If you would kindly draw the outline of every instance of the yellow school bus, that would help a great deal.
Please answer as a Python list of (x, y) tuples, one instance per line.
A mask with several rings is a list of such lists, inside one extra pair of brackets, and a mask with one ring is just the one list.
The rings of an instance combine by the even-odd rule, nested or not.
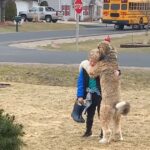
[(148, 25), (148, 20), (150, 16), (150, 0), (104, 0), (103, 9), (103, 13), (102, 22), (108, 24), (112, 24), (116, 25), (114, 27), (117, 29), (123, 30), (125, 25), (130, 26), (134, 27), (133, 28), (137, 27), (139, 29), (143, 29), (145, 25)]

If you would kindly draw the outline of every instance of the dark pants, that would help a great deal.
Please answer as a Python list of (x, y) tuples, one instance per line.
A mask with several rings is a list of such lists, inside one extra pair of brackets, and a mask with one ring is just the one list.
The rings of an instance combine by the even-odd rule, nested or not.
[(91, 132), (92, 127), (95, 113), (96, 107), (99, 107), (100, 109), (101, 97), (102, 96), (100, 96), (95, 93), (93, 93), (92, 96), (92, 102), (91, 106), (87, 109), (87, 113), (86, 128), (86, 132)]

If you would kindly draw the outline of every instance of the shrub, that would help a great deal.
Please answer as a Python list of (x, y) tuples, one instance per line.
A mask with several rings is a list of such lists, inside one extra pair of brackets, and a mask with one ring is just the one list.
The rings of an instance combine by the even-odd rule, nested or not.
[(14, 20), (14, 18), (17, 14), (17, 12), (16, 3), (14, 1), (10, 0), (8, 1), (7, 2), (5, 8), (5, 20), (10, 21)]
[(44, 2), (41, 2), (40, 6), (48, 6), (48, 2), (46, 1), (42, 1)]
[(25, 145), (21, 138), (24, 134), (23, 130), (22, 132), (23, 126), (20, 124), (14, 123), (15, 117), (13, 116), (8, 115), (10, 114), (4, 114), (4, 111), (2, 110), (0, 110), (0, 149), (3, 150), (20, 150), (23, 145)]

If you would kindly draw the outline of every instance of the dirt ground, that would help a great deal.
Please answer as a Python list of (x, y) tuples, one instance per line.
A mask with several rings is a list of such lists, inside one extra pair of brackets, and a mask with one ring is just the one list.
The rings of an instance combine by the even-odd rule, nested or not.
[(105, 145), (101, 145), (99, 142), (100, 124), (96, 113), (93, 128), (93, 136), (88, 138), (82, 138), (81, 136), (85, 129), (85, 124), (79, 124), (74, 122), (70, 116), (74, 101), (76, 92), (76, 89), (73, 87), (64, 87), (50, 86), (34, 85), (18, 83), (11, 83), (10, 82), (11, 86), (6, 88), (0, 88), (0, 107), (4, 109), (8, 113), (12, 114), (16, 116), (16, 121), (23, 124), (24, 126), (25, 135), (23, 139), (27, 146), (22, 149), (25, 150), (135, 150), (133, 149), (139, 150), (143, 149), (148, 150), (150, 149), (150, 141), (149, 143), (150, 135), (150, 108), (150, 88), (144, 89), (140, 91), (135, 89), (128, 91), (122, 91), (122, 99), (131, 102), (131, 110), (130, 114), (126, 117), (122, 117), (122, 126), (124, 141), (118, 142), (114, 142), (110, 144)]

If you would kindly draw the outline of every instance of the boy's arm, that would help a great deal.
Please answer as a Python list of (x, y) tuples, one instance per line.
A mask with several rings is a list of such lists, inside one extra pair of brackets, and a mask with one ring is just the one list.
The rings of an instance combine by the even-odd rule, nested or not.
[(79, 74), (77, 82), (77, 98), (80, 103), (84, 102), (83, 101), (84, 93), (84, 79), (83, 74), (83, 70), (81, 67)]
[(121, 70), (119, 68), (118, 70), (114, 70), (114, 73), (116, 77), (119, 77), (121, 74)]

